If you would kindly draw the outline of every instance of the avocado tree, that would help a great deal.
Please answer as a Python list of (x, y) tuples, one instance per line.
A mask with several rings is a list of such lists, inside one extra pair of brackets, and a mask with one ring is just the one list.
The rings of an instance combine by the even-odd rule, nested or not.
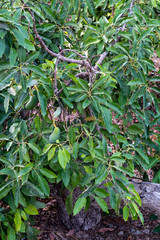
[[(27, 235), (28, 239), (36, 239), (36, 229), (32, 227), (32, 215), (39, 214), (37, 209), (45, 205), (36, 199), (50, 196), (50, 183), (55, 185), (60, 184), (69, 191), (66, 201), (67, 210), (69, 214), (76, 215), (83, 207), (86, 212), (90, 205), (90, 197), (94, 198), (103, 211), (108, 212), (108, 207), (104, 198), (108, 197), (112, 208), (119, 214), (120, 202), (124, 200), (123, 217), (126, 222), (129, 216), (136, 220), (138, 216), (143, 223), (143, 217), (139, 209), (141, 205), (141, 200), (133, 185), (128, 180), (134, 176), (134, 169), (138, 168), (146, 176), (146, 171), (151, 168), (157, 169), (157, 165), (159, 161), (160, 139), (158, 135), (160, 118), (159, 97), (160, 89), (156, 86), (160, 79), (158, 74), (149, 74), (156, 70), (151, 59), (155, 51), (160, 55), (159, 39), (160, 35), (160, 21), (158, 20), (160, 8), (160, 1), (122, 0), (49, 0), (2, 0), (0, 4), (0, 164), (0, 197), (1, 201), (0, 216), (0, 235), (2, 240), (6, 239), (10, 240), (19, 239)], [(75, 188), (79, 188), (81, 192), (74, 205), (71, 197)], [(156, 171), (153, 181), (160, 182), (160, 171)]]

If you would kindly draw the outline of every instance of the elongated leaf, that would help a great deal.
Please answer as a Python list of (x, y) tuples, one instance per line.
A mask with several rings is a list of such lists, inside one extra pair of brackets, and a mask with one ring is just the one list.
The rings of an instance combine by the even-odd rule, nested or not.
[(27, 39), (24, 40), (24, 45), (23, 45), (25, 49), (27, 49), (28, 51), (32, 51), (30, 50), (35, 51), (35, 49), (34, 45)]
[(129, 214), (129, 209), (126, 205), (123, 209), (123, 218), (126, 222), (128, 220)]
[(0, 59), (4, 53), (5, 49), (5, 39), (0, 39)]
[(70, 127), (68, 134), (69, 140), (72, 145), (76, 142), (76, 138), (75, 129), (72, 127)]
[(21, 228), (22, 222), (21, 217), (20, 210), (17, 209), (15, 215), (14, 220), (16, 231), (17, 233)]
[(73, 212), (73, 196), (72, 191), (67, 197), (65, 201), (66, 207), (66, 209), (69, 215)]
[(72, 110), (74, 106), (73, 106), (72, 102), (71, 102), (67, 99), (66, 98), (62, 98), (63, 102), (69, 107), (70, 107)]
[(27, 164), (23, 169), (22, 168), (18, 174), (19, 177), (26, 174), (31, 171), (33, 167), (33, 163), (31, 163)]
[(10, 56), (9, 54), (10, 64), (11, 66), (15, 66), (14, 65), (16, 61), (16, 57), (17, 59), (18, 54), (15, 48), (10, 48)]
[(34, 143), (28, 143), (28, 145), (35, 153), (40, 154), (41, 151), (38, 145)]
[(38, 175), (38, 178), (39, 184), (42, 190), (47, 197), (49, 197), (50, 191), (50, 189), (48, 183), (45, 179), (46, 178), (41, 177), (43, 176)]
[(4, 107), (6, 114), (8, 111), (10, 98), (10, 94), (8, 94), (5, 96), (4, 103)]
[(136, 152), (138, 152), (138, 153), (145, 161), (145, 162), (149, 164), (149, 159), (145, 152), (138, 148), (135, 148)]
[(38, 91), (37, 93), (40, 104), (42, 115), (45, 116), (46, 114), (47, 103), (47, 99), (46, 99), (45, 95)]
[(50, 149), (48, 153), (48, 161), (49, 161), (54, 157), (56, 148), (54, 147)]
[(110, 110), (104, 107), (101, 107), (101, 110), (103, 118), (106, 128), (110, 134), (112, 131), (112, 116)]
[(47, 144), (44, 148), (41, 154), (42, 155), (46, 154), (52, 146), (52, 144)]
[(16, 240), (16, 237), (15, 230), (9, 225), (7, 229), (7, 239), (10, 240)]
[(95, 16), (95, 10), (94, 1), (92, 0), (86, 0), (87, 5), (90, 13), (94, 16)]
[(78, 199), (75, 204), (73, 211), (73, 214), (74, 216), (79, 213), (82, 208), (86, 206), (86, 198), (78, 198)]
[(144, 132), (139, 128), (137, 127), (139, 126), (133, 125), (132, 125), (128, 127), (127, 130), (129, 133), (133, 135), (141, 134)]
[(45, 168), (42, 168), (38, 170), (45, 176), (49, 178), (56, 178), (57, 177), (55, 173), (50, 170), (49, 170)]
[(70, 160), (70, 154), (69, 153), (66, 149), (62, 148), (64, 149), (59, 149), (58, 155), (58, 159), (60, 164), (62, 167), (63, 168), (65, 169), (67, 164)]
[(95, 197), (94, 195), (94, 197), (98, 204), (102, 209), (104, 212), (109, 213), (107, 204), (106, 204), (105, 200), (100, 197)]
[(108, 192), (104, 189), (102, 188), (95, 188), (97, 189), (93, 192), (97, 194), (96, 195), (100, 197), (105, 198), (109, 196)]
[(37, 208), (34, 206), (30, 204), (31, 205), (26, 206), (24, 209), (27, 214), (32, 215), (38, 215), (39, 214)]

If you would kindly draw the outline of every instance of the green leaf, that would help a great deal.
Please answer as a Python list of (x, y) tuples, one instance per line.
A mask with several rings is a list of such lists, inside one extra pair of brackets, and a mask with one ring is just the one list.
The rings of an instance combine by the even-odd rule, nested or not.
[(95, 14), (95, 10), (94, 1), (93, 0), (86, 0), (87, 5), (90, 13), (94, 16), (97, 14)]
[(105, 108), (106, 107), (101, 107), (101, 110), (103, 118), (106, 128), (110, 134), (112, 131), (112, 115), (109, 109)]
[(7, 229), (7, 239), (10, 240), (16, 240), (16, 237), (15, 230), (9, 225)]
[(106, 82), (107, 78), (106, 76), (104, 77), (100, 77), (100, 79), (96, 80), (92, 87), (92, 91), (94, 94), (94, 90), (97, 90), (99, 86), (101, 86)]
[(24, 46), (23, 44), (24, 48), (25, 48), (29, 51), (35, 51), (35, 48), (33, 44), (27, 39), (24, 40)]
[(120, 170), (120, 171), (125, 173), (131, 177), (135, 176), (134, 175), (134, 173), (128, 169), (127, 168), (114, 166), (116, 169)]
[(48, 178), (52, 178), (50, 179), (55, 178), (57, 177), (55, 173), (50, 170), (49, 170), (45, 168), (42, 168), (38, 170), (42, 173), (42, 174)]
[(116, 195), (116, 193), (112, 187), (108, 187), (109, 196), (111, 207), (116, 210), (117, 203), (116, 205), (117, 202)]
[(33, 143), (28, 143), (28, 145), (35, 153), (40, 154), (41, 150), (37, 144)]
[(17, 29), (12, 29), (12, 33), (13, 33), (19, 45), (23, 46), (24, 44), (24, 40), (25, 40), (23, 35), (22, 32)]
[(7, 196), (7, 195), (11, 189), (11, 186), (8, 186), (7, 188), (0, 191), (0, 199), (2, 199)]
[(160, 224), (153, 229), (153, 233), (160, 233)]
[(89, 86), (88, 86), (87, 82), (82, 79), (76, 77), (72, 74), (68, 73), (67, 74), (72, 80), (75, 84), (83, 88), (84, 90), (88, 91), (89, 90)]
[(84, 109), (89, 106), (92, 102), (92, 101), (87, 98), (87, 100), (86, 98), (82, 105), (83, 110)]
[(144, 84), (141, 79), (134, 79), (130, 81), (127, 85), (132, 86), (140, 85)]
[(69, 108), (73, 109), (74, 106), (73, 105), (68, 99), (64, 98), (62, 98), (62, 100)]
[(120, 60), (125, 58), (125, 59), (129, 57), (124, 54), (121, 54), (117, 56), (112, 59), (113, 62), (120, 61)]
[[(44, 196), (43, 192), (36, 186), (32, 183), (28, 181), (27, 181), (24, 186), (25, 188), (25, 195), (30, 196), (37, 196), (43, 198)], [(24, 189), (23, 190), (24, 192)]]
[(65, 187), (67, 187), (70, 181), (70, 169), (66, 169), (64, 170), (63, 170), (61, 175), (62, 179), (63, 182)]
[(72, 146), (76, 141), (76, 136), (74, 127), (70, 127), (68, 134), (68, 137), (71, 144)]
[(121, 115), (124, 113), (122, 111), (118, 104), (111, 102), (106, 102), (105, 104), (110, 108), (112, 109)]
[(45, 95), (38, 91), (37, 93), (40, 104), (41, 110), (43, 117), (46, 115), (47, 101), (46, 97), (45, 96)]
[(143, 40), (145, 41), (145, 37), (149, 35), (153, 30), (153, 28), (149, 28), (148, 30), (143, 31), (141, 35), (140, 35), (138, 40), (139, 42)]
[(144, 220), (143, 216), (138, 207), (133, 201), (132, 204), (138, 215), (142, 223), (143, 224), (144, 224)]
[(130, 134), (135, 135), (144, 133), (143, 132), (143, 131), (135, 125), (132, 125), (128, 127), (127, 130)]
[(94, 197), (98, 204), (102, 209), (104, 212), (109, 213), (107, 204), (106, 204), (105, 200), (100, 197), (95, 197), (94, 195)]
[(117, 42), (114, 46), (117, 48), (122, 50), (126, 55), (130, 57), (129, 52), (129, 51), (120, 41), (118, 44)]
[(26, 221), (27, 220), (27, 216), (25, 212), (23, 211), (21, 211), (21, 217)]
[(73, 214), (74, 216), (79, 213), (82, 208), (86, 206), (86, 198), (78, 198), (78, 199), (75, 204), (73, 211)]
[(149, 159), (145, 152), (138, 148), (135, 148), (135, 151), (139, 153), (138, 154), (145, 160), (145, 162), (149, 164)]
[(78, 155), (79, 147), (79, 146), (78, 142), (75, 142), (73, 146), (73, 157), (76, 159)]
[(10, 62), (10, 65), (13, 66), (14, 66), (15, 63), (17, 58), (18, 54), (16, 50), (16, 49), (11, 47), (10, 50), (9, 58)]
[(71, 176), (71, 184), (73, 187), (73, 188), (77, 187), (77, 186), (79, 182), (79, 178), (78, 174), (74, 171), (72, 175)]
[(41, 188), (44, 194), (48, 197), (49, 197), (50, 191), (50, 189), (48, 183), (42, 176), (38, 175), (38, 181)]
[(87, 94), (81, 94), (83, 95), (79, 95), (75, 100), (76, 103), (77, 101), (77, 103), (87, 98)]
[(40, 67), (34, 66), (29, 66), (29, 69), (35, 73), (45, 78), (46, 78), (46, 76), (43, 71), (42, 71)]
[(3, 174), (1, 175), (6, 175), (10, 176), (15, 177), (15, 173), (13, 169), (9, 168), (4, 168), (0, 170), (0, 175)]
[(129, 192), (125, 185), (119, 180), (117, 178), (115, 181), (118, 186), (122, 191), (123, 192), (129, 194)]
[(21, 228), (22, 223), (21, 216), (20, 211), (21, 210), (17, 209), (15, 215), (14, 220), (16, 231), (17, 233)]
[(48, 161), (49, 161), (54, 157), (56, 148), (54, 147), (50, 149), (48, 153)]
[(71, 192), (67, 197), (65, 201), (66, 207), (66, 209), (69, 215), (72, 214), (73, 210), (73, 193)]
[(6, 45), (5, 44), (5, 39), (0, 39), (0, 59), (4, 53)]
[(127, 221), (129, 216), (129, 208), (126, 206), (124, 206), (123, 211), (123, 217), (124, 221)]
[(46, 154), (52, 146), (52, 144), (49, 144), (45, 145), (45, 146), (41, 154), (42, 155)]
[(0, 134), (0, 140), (9, 140), (9, 139), (6, 135), (2, 134)]
[(108, 170), (106, 169), (103, 174), (96, 179), (95, 184), (99, 184), (107, 178), (108, 174)]
[(98, 196), (104, 198), (108, 197), (109, 195), (107, 191), (105, 189), (101, 188), (95, 188), (97, 189), (93, 192)]
[(18, 177), (22, 176), (26, 174), (32, 170), (33, 168), (33, 163), (31, 163), (27, 164), (23, 169), (22, 168), (18, 174)]
[(63, 169), (64, 168), (65, 169), (67, 165), (67, 164), (70, 160), (70, 154), (69, 153), (66, 149), (62, 148), (64, 149), (59, 149), (58, 154), (58, 158), (59, 162)]
[(26, 59), (26, 63), (30, 63), (34, 61), (34, 60), (38, 58), (39, 54), (39, 52), (33, 52), (29, 54)]
[(31, 205), (27, 205), (24, 209), (27, 214), (32, 215), (38, 215), (39, 214), (37, 208), (33, 205), (29, 204)]
[(4, 107), (6, 114), (8, 111), (10, 99), (10, 94), (8, 94), (5, 96), (4, 103)]

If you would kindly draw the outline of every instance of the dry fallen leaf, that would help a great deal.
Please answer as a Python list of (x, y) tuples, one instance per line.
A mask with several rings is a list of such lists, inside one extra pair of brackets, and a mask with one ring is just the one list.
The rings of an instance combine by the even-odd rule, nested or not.
[(98, 231), (102, 233), (108, 231), (114, 231), (116, 229), (110, 228), (102, 228), (98, 230)]
[(70, 230), (66, 235), (67, 237), (72, 236), (74, 235), (75, 231), (76, 230)]

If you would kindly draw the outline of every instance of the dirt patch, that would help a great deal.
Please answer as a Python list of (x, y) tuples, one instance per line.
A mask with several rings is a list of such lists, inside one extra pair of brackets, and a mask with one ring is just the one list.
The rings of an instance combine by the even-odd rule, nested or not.
[(153, 214), (146, 210), (142, 211), (144, 218), (144, 226), (139, 220), (135, 221), (129, 219), (126, 223), (123, 219), (121, 215), (119, 216), (116, 215), (112, 209), (109, 214), (103, 214), (102, 219), (99, 225), (98, 225), (93, 229), (86, 231), (80, 231), (73, 229), (68, 230), (64, 228), (64, 226), (59, 220), (57, 206), (57, 202), (52, 195), (53, 195), (51, 192), (51, 197), (46, 200), (46, 208), (39, 211), (39, 215), (37, 218), (36, 226), (40, 231), (38, 238), (40, 240), (86, 240), (84, 239), (91, 240), (117, 240), (115, 239), (124, 240), (139, 240), (160, 239), (160, 233), (153, 233), (153, 229), (160, 224), (160, 220)]

